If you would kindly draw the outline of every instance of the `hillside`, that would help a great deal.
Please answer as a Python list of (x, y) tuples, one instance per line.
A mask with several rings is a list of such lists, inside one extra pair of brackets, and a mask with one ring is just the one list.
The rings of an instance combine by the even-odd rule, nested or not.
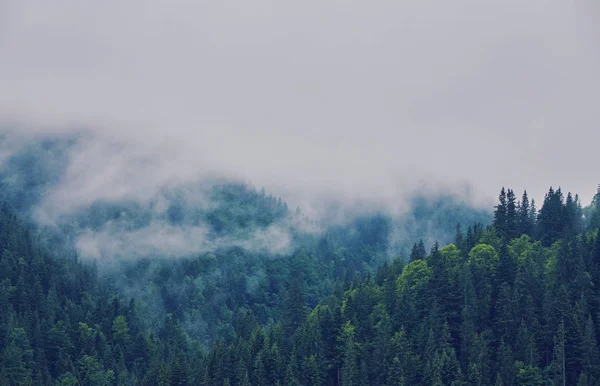
[(528, 197), (516, 203), (514, 193), (503, 189), (496, 209), (493, 227), (469, 229), (468, 234), (458, 233), (454, 243), (441, 247), (436, 244), (427, 255), (417, 245), (409, 263), (399, 259), (380, 268), (375, 275), (367, 275), (360, 280), (342, 283), (329, 297), (312, 310), (306, 309), (302, 281), (298, 279), (287, 299), (281, 322), (267, 329), (260, 327), (249, 313), (240, 327), (240, 338), (231, 344), (217, 343), (203, 362), (202, 381), (206, 384), (388, 385), (592, 385), (600, 383), (600, 349), (598, 345), (600, 264), (600, 223), (591, 220), (600, 215), (600, 188), (585, 218), (576, 197), (550, 188), (539, 213), (530, 209)]
[[(0, 341), (2, 345), (0, 381), (4, 384), (160, 384), (167, 385), (202, 384), (425, 384), (517, 384), (542, 385), (547, 383), (594, 384), (599, 375), (597, 331), (600, 237), (594, 220), (599, 212), (600, 192), (585, 218), (577, 200), (551, 189), (535, 219), (509, 196), (502, 195), (491, 227), (469, 226), (466, 233), (458, 232), (454, 243), (441, 247), (436, 244), (424, 255), (422, 246), (415, 245), (409, 261), (397, 259), (378, 268), (373, 275), (368, 270), (351, 279), (346, 272), (336, 280), (326, 238), (319, 241), (316, 256), (304, 250), (286, 258), (269, 259), (235, 248), (225, 252), (172, 261), (149, 258), (128, 261), (115, 272), (99, 275), (95, 266), (72, 258), (55, 256), (32, 237), (32, 231), (5, 206), (0, 217), (1, 273), (1, 300)], [(367, 241), (383, 223), (379, 219), (367, 226), (361, 220), (355, 226)], [(377, 244), (349, 239), (348, 249), (361, 251), (378, 250)], [(163, 319), (148, 318), (155, 301), (162, 301)], [(519, 235), (515, 224), (528, 224), (527, 233)], [(128, 292), (116, 278), (131, 283)], [(202, 342), (217, 339), (207, 351)], [(250, 276), (259, 266), (263, 278)], [(147, 291), (140, 291), (139, 283), (146, 283)], [(323, 286), (323, 276), (331, 283)]]
[[(436, 241), (449, 242), (453, 237), (457, 223), (469, 224), (475, 222), (489, 223), (490, 215), (483, 210), (474, 208), (449, 194), (429, 199), (414, 197), (410, 205), (411, 210), (398, 218), (381, 212), (364, 212), (334, 224), (307, 218), (300, 210), (290, 211), (284, 201), (245, 184), (233, 181), (206, 180), (162, 186), (144, 198), (135, 195), (94, 197), (78, 202), (73, 199), (82, 195), (72, 190), (90, 176), (78, 174), (78, 150), (82, 145), (87, 149), (91, 140), (75, 136), (50, 137), (22, 142), (20, 146), (14, 147), (0, 168), (0, 196), (13, 213), (36, 234), (36, 242), (54, 256), (75, 256), (98, 269), (101, 278), (121, 295), (135, 298), (147, 328), (157, 328), (163, 324), (167, 314), (175, 315), (191, 338), (207, 344), (219, 337), (230, 339), (234, 338), (233, 319), (241, 312), (250, 308), (263, 324), (278, 318), (290, 275), (298, 264), (307, 272), (306, 283), (308, 304), (313, 307), (333, 289), (336, 280), (346, 278), (351, 280), (362, 273), (371, 272), (394, 257), (408, 255), (413, 244), (422, 238), (429, 245)], [(144, 173), (145, 166), (137, 172)]]

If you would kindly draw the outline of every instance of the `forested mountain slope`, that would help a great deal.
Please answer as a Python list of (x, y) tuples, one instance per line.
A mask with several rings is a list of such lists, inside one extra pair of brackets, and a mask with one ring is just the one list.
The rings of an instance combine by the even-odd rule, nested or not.
[(252, 314), (247, 316), (237, 340), (230, 344), (216, 343), (203, 362), (203, 384), (392, 385), (595, 385), (600, 382), (600, 362), (598, 340), (600, 285), (600, 188), (591, 207), (584, 209), (570, 193), (565, 199), (560, 189), (549, 189), (539, 213), (532, 207), (526, 195), (517, 203), (513, 190), (503, 190), (495, 212), (494, 227), (469, 229), (467, 234), (458, 232), (454, 243), (442, 247), (435, 245), (427, 255), (423, 247), (415, 246), (410, 262), (396, 260), (362, 279), (343, 283), (324, 301), (311, 311), (305, 308), (301, 278), (288, 297), (281, 322), (267, 329), (260, 327)]
[[(162, 322), (154, 325), (146, 321), (145, 298), (135, 293), (125, 297), (113, 282), (97, 276), (95, 268), (74, 258), (52, 256), (45, 246), (39, 247), (27, 226), (4, 205), (0, 218), (0, 244), (2, 248), (0, 278), (0, 328), (1, 360), (0, 384), (124, 385), (241, 384), (356, 384), (493, 385), (596, 384), (599, 378), (597, 328), (600, 273), (599, 192), (592, 206), (583, 210), (575, 198), (550, 189), (540, 211), (523, 210), (525, 200), (516, 204), (512, 191), (502, 193), (491, 228), (478, 225), (457, 232), (455, 242), (440, 248), (436, 243), (427, 254), (422, 245), (416, 244), (408, 262), (398, 259), (361, 278), (344, 275), (334, 282), (326, 299), (318, 301), (312, 294), (315, 264), (305, 252), (286, 259), (267, 260), (281, 265), (281, 289), (258, 286), (256, 298), (247, 299), (247, 306), (224, 296), (215, 300), (216, 318), (206, 321), (207, 326), (217, 325), (217, 340), (208, 350), (185, 330), (185, 310), (198, 304), (210, 291), (198, 292), (198, 287), (188, 287), (186, 270), (202, 272), (204, 264), (218, 263), (217, 256), (182, 260), (170, 270), (159, 270), (151, 286), (162, 292), (169, 286), (157, 280), (183, 280), (183, 294), (166, 302), (174, 307)], [(264, 322), (254, 299), (277, 295), (281, 297), (277, 312)], [(269, 285), (273, 285), (274, 271), (266, 270)], [(228, 273), (228, 281), (236, 278), (234, 271)]]
[[(191, 339), (206, 345), (218, 337), (229, 340), (235, 337), (234, 322), (240, 312), (250, 309), (262, 324), (280, 318), (281, 307), (293, 272), (300, 265), (305, 272), (304, 284), (308, 306), (313, 307), (332, 291), (336, 281), (369, 272), (396, 256), (407, 256), (413, 243), (422, 238), (428, 246), (437, 240), (447, 242), (453, 237), (456, 223), (489, 222), (492, 218), (485, 210), (475, 209), (452, 195), (441, 195), (435, 198), (414, 197), (407, 207), (411, 209), (398, 218), (382, 212), (366, 212), (332, 224), (307, 218), (298, 210), (290, 210), (282, 200), (243, 183), (212, 179), (163, 186), (143, 199), (135, 195), (112, 196), (112, 191), (121, 189), (100, 186), (106, 198), (86, 197), (72, 190), (88, 186), (78, 181), (87, 178), (85, 169), (80, 169), (82, 146), (86, 158), (96, 145), (94, 139), (68, 136), (38, 139), (7, 148), (8, 154), (0, 167), (0, 196), (9, 208), (35, 236), (35, 243), (53, 256), (79, 258), (98, 268), (102, 286), (107, 284), (121, 295), (135, 299), (140, 317), (147, 329), (155, 330), (164, 324), (166, 315), (174, 315)], [(102, 159), (110, 170), (112, 159)]]

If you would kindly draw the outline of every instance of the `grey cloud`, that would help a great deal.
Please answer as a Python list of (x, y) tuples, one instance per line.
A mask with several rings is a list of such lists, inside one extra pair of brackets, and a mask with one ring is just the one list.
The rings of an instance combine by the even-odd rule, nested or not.
[[(168, 156), (177, 159), (177, 152), (167, 146), (147, 146), (93, 132), (79, 132), (75, 135), (62, 136), (55, 133), (29, 133), (25, 135), (3, 129), (0, 149), (5, 158), (16, 156), (2, 170), (2, 183), (8, 183), (11, 190), (26, 189), (11, 179), (24, 173), (23, 168), (39, 173), (56, 175), (56, 179), (44, 178), (38, 181), (42, 185), (25, 188), (36, 192), (27, 200), (32, 208), (33, 219), (51, 232), (65, 230), (74, 238), (74, 245), (81, 257), (107, 262), (117, 259), (137, 258), (146, 256), (181, 257), (234, 247), (240, 247), (252, 253), (260, 253), (277, 256), (289, 253), (293, 246), (293, 234), (318, 234), (323, 230), (317, 223), (300, 214), (287, 216), (266, 227), (254, 226), (248, 229), (233, 229), (225, 236), (219, 236), (205, 224), (207, 214), (224, 205), (219, 196), (221, 185), (239, 181), (192, 168), (179, 168), (177, 164), (168, 162)], [(182, 215), (173, 221), (170, 212), (174, 206), (183, 209)], [(239, 215), (243, 208), (231, 207), (227, 215)], [(32, 177), (20, 176), (25, 181)]]
[(232, 175), (283, 194), (293, 191), (299, 204), (335, 196), (350, 201), (393, 202), (395, 197), (417, 186), (469, 182), (478, 196), (493, 197), (501, 184), (528, 189), (539, 198), (551, 183), (582, 193), (583, 199), (590, 199), (596, 187), (595, 153), (600, 134), (596, 103), (600, 86), (599, 7), (596, 1), (407, 1), (349, 2), (331, 1), (278, 2), (270, 0), (205, 2), (146, 0), (100, 2), (12, 0), (1, 3), (0, 42), (0, 120), (19, 122), (28, 130), (88, 127), (98, 135), (135, 143), (103, 165), (91, 160), (104, 150), (93, 147), (70, 171), (72, 177), (85, 170), (97, 170), (96, 176), (64, 181), (64, 189), (81, 189), (81, 197), (145, 196), (172, 179), (190, 180), (200, 174)]
[(113, 223), (108, 223), (99, 230), (86, 229), (79, 234), (75, 242), (76, 249), (81, 257), (85, 259), (92, 259), (107, 263), (122, 259), (132, 259), (151, 256), (158, 256), (163, 258), (184, 257), (213, 251), (222, 248), (240, 247), (251, 253), (266, 253), (270, 255), (282, 255), (290, 252), (292, 245), (290, 230), (278, 225), (272, 225), (265, 229), (254, 230), (248, 237), (241, 238), (227, 237), (214, 238), (209, 236), (209, 231), (203, 226), (176, 226), (157, 220), (146, 227), (134, 230), (125, 230)]
[(207, 232), (205, 228), (199, 227), (182, 228), (173, 226), (163, 222), (154, 222), (149, 226), (139, 230), (131, 231), (124, 231), (113, 227), (109, 224), (99, 231), (86, 230), (77, 239), (76, 246), (80, 255), (87, 259), (96, 259), (104, 261), (122, 258), (134, 258), (148, 256), (178, 257), (187, 256), (207, 250)]

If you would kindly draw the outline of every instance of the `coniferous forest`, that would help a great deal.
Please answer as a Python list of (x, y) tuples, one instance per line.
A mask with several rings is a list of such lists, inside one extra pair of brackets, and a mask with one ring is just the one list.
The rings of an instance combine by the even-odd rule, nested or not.
[(306, 309), (302, 286), (302, 271), (294, 276), (280, 322), (268, 328), (259, 327), (253, 315), (248, 312), (234, 342), (217, 341), (202, 363), (200, 380), (208, 384), (393, 385), (599, 385), (598, 309), (600, 270), (600, 188), (591, 207), (583, 209), (577, 197), (550, 188), (538, 212), (525, 191), (518, 202), (514, 191), (502, 189), (494, 214), (493, 225), (485, 228), (476, 225), (463, 232), (459, 225), (454, 242), (445, 246), (435, 244), (427, 254), (422, 244), (415, 245), (408, 261), (397, 259), (380, 267), (374, 275), (368, 274), (356, 280), (339, 282), (332, 293), (312, 310)]
[(214, 181), (168, 187), (149, 200), (94, 200), (71, 211), (68, 201), (59, 215), (51, 213), (63, 203), (51, 201), (68, 172), (72, 148), (79, 139), (46, 139), (12, 152), (0, 167), (0, 385), (495, 385), (600, 385), (600, 187), (588, 206), (575, 195), (551, 187), (540, 204), (524, 193), (502, 188), (494, 208), (479, 209), (449, 193), (405, 198), (407, 209), (400, 215), (380, 210), (367, 210), (319, 224), (305, 216), (300, 208), (291, 211), (285, 201), (240, 182)]
[[(73, 229), (48, 233), (22, 215), (27, 207), (4, 187), (0, 225), (0, 385), (595, 385), (600, 383), (600, 312), (600, 188), (590, 206), (583, 206), (577, 195), (550, 188), (539, 206), (524, 193), (518, 196), (512, 189), (502, 189), (490, 223), (453, 224), (453, 235), (447, 244), (416, 242), (403, 256), (387, 259), (389, 220), (382, 214), (354, 220), (351, 227), (332, 227), (319, 237), (296, 233), (298, 248), (288, 255), (276, 256), (246, 249), (243, 243), (176, 260), (150, 256), (127, 260), (108, 268), (92, 261), (83, 261), (64, 239)], [(284, 202), (240, 185), (221, 185), (212, 192), (222, 204), (191, 217), (210, 223), (215, 234), (243, 235), (247, 227), (262, 227), (290, 214)], [(404, 227), (418, 227), (422, 220), (434, 216), (439, 227), (455, 218), (478, 219), (469, 209), (441, 201), (434, 205), (418, 204), (414, 218)], [(93, 223), (130, 214), (129, 226), (136, 228), (147, 216), (142, 208), (99, 206), (77, 221)], [(171, 222), (185, 222), (190, 211), (179, 201), (167, 211)], [(29, 184), (27, 192), (34, 192), (37, 186)], [(152, 311), (158, 301), (160, 312)]]
[(381, 1), (0, 0), (0, 386), (600, 386), (600, 187), (597, 173), (600, 135), (600, 0), (556, 1), (393, 0)]

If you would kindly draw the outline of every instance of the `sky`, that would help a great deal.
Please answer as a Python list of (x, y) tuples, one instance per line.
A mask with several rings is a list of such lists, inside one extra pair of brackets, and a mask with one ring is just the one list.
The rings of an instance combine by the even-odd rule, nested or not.
[(482, 203), (493, 199), (502, 185), (519, 191), (526, 188), (539, 200), (550, 185), (577, 192), (589, 203), (599, 181), (597, 156), (600, 137), (600, 3), (595, 0), (513, 0), (297, 1), (257, 0), (253, 1), (111, 0), (84, 2), (77, 0), (0, 0), (0, 124), (28, 132), (65, 132), (86, 129), (102, 140), (89, 142), (90, 148), (81, 149), (65, 188), (77, 187), (86, 195), (143, 194), (167, 182), (208, 176), (235, 176), (299, 202), (330, 197), (391, 202), (407, 191), (450, 189)]

